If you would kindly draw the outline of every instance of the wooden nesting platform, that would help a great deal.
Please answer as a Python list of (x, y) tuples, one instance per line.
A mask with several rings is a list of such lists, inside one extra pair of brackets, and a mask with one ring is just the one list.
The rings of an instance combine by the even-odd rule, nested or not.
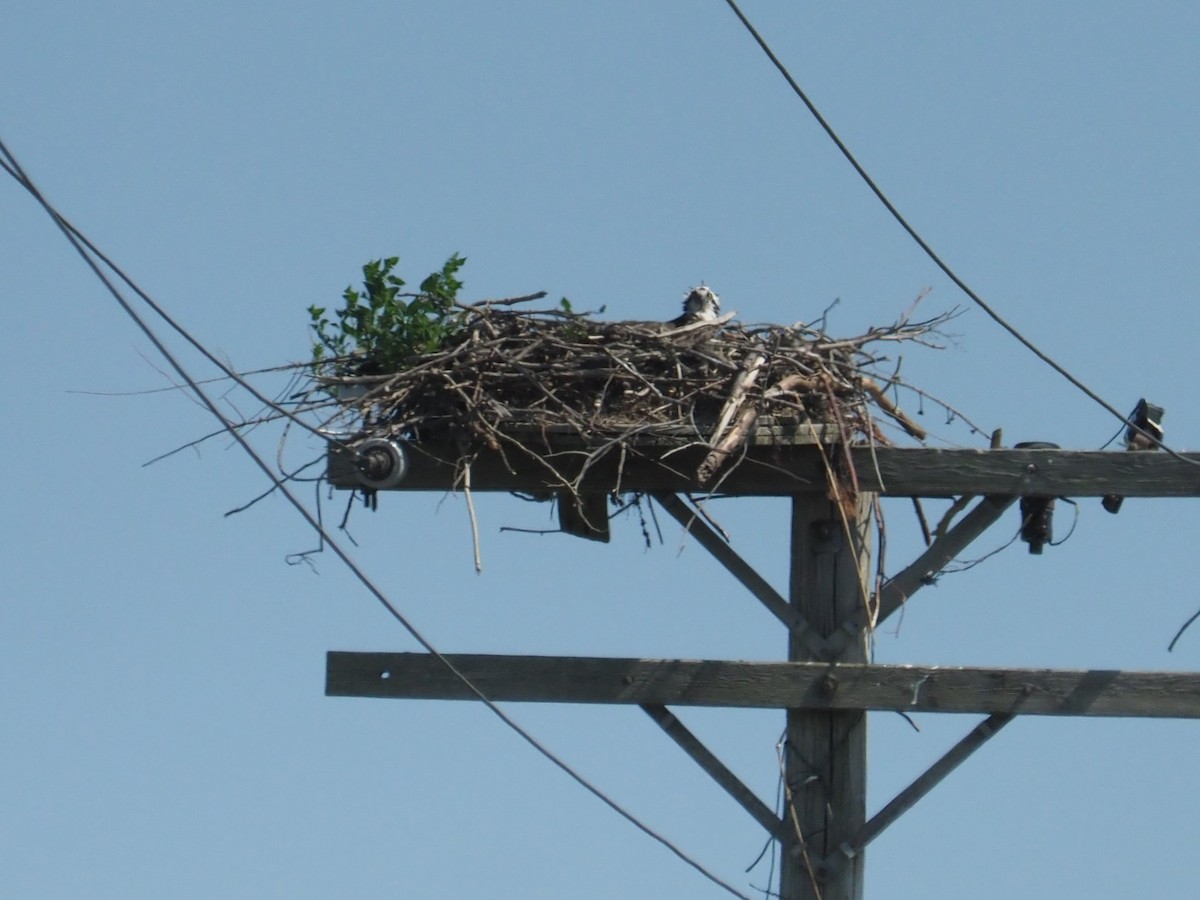
[[(710, 448), (702, 445), (648, 443), (622, 453), (613, 452), (591, 465), (579, 481), (580, 489), (608, 492), (707, 492), (752, 496), (789, 496), (827, 490), (827, 463), (843, 474), (852, 464), (860, 490), (894, 496), (942, 497), (963, 495), (1102, 497), (1115, 491), (1127, 497), (1200, 497), (1200, 454), (1138, 453), (1049, 449), (933, 449), (918, 447), (851, 447), (848, 455), (837, 444), (762, 433), (744, 448), (744, 456), (712, 485), (700, 485), (693, 475)], [(464, 448), (473, 457), (470, 486), (473, 491), (534, 492), (554, 490), (562, 485), (535, 458), (509, 452), (503, 454), (478, 441)], [(464, 447), (446, 439), (405, 442), (409, 466), (407, 476), (392, 491), (447, 491), (463, 487), (458, 473)], [(555, 435), (552, 430), (545, 436), (556, 467), (565, 478), (578, 478), (590, 452), (574, 435)], [(326, 477), (335, 488), (353, 490), (363, 487), (354, 460), (353, 443), (329, 442)]]
[[(658, 427), (640, 434), (626, 430), (582, 436), (571, 426), (510, 425), (504, 429), (513, 444), (496, 445), (477, 440), (465, 442), (442, 438), (398, 442), (407, 452), (408, 473), (393, 491), (449, 490), (463, 485), (461, 471), (464, 459), (471, 459), (470, 490), (538, 493), (562, 489), (565, 482), (580, 491), (617, 492), (700, 491), (713, 490), (765, 495), (786, 495), (825, 490), (826, 476), (821, 454), (831, 454), (836, 431), (832, 426), (763, 422), (722, 472), (706, 488), (697, 481), (696, 472), (713, 450), (698, 438), (696, 430)], [(362, 488), (354, 450), (357, 438), (344, 443), (329, 441), (327, 478), (336, 489)]]

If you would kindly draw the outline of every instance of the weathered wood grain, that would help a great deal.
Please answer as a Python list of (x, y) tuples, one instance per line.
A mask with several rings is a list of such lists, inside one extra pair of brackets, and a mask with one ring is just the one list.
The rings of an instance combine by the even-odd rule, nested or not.
[(827, 878), (859, 857), (865, 847), (925, 796), (973, 753), (1015, 718), (1014, 714), (994, 713), (978, 725), (860, 828), (851, 839), (845, 842), (824, 860), (821, 873)]
[[(853, 448), (852, 457), (861, 490), (893, 496), (928, 496), (975, 495), (1099, 497), (1114, 493), (1129, 497), (1200, 497), (1200, 454), (1132, 453), (1117, 451), (974, 449), (880, 448)], [(588, 467), (580, 486), (596, 489), (655, 492), (704, 491), (693, 475), (709, 451), (699, 444), (683, 448), (648, 445), (622, 458), (616, 453)], [(745, 458), (722, 477), (721, 493), (766, 496), (785, 496), (826, 490), (826, 474), (820, 451), (812, 443), (749, 446)], [(549, 479), (544, 465), (508, 450), (505, 456), (480, 445), (472, 470), (473, 491), (540, 491), (562, 485)], [(449, 491), (455, 482), (455, 463), (462, 455), (458, 446), (428, 442), (410, 444), (409, 473), (395, 491)], [(337, 444), (329, 444), (327, 475), (333, 486), (352, 490), (359, 485), (351, 453)], [(555, 465), (570, 480), (583, 468), (588, 452), (576, 445), (564, 445)]]
[[(782, 848), (780, 860), (780, 896), (797, 900), (862, 900), (864, 893), (864, 857), (858, 854), (819, 882), (815, 866), (839, 846), (851, 840), (866, 820), (867, 716), (857, 709), (788, 706), (786, 717), (783, 765), (786, 810), (794, 832)], [(873, 524), (871, 495), (861, 494), (840, 504), (820, 495), (805, 494), (792, 497), (789, 601), (824, 636), (832, 635), (867, 605)], [(868, 661), (866, 628), (859, 624), (835, 657), (841, 663), (861, 665)], [(802, 664), (826, 660), (823, 653), (813, 654), (808, 645), (789, 634), (788, 661)]]
[(931, 583), (947, 564), (962, 553), (971, 543), (1000, 518), (1015, 501), (1014, 497), (990, 496), (984, 498), (952, 528), (930, 546), (912, 563), (884, 584), (879, 598), (876, 619), (873, 625), (877, 627), (923, 587)]
[(656, 704), (643, 704), (642, 709), (712, 778), (732, 797), (771, 835), (785, 840), (789, 832), (786, 824), (748, 787), (730, 770), (688, 729), (664, 706)]
[[(959, 713), (1200, 718), (1200, 673), (1188, 672), (878, 665), (700, 660), (454, 654), (447, 658), (490, 698), (499, 701), (869, 710)], [(436, 658), (424, 653), (375, 653), (333, 651), (328, 654), (326, 694), (332, 696), (458, 700), (478, 699)]]

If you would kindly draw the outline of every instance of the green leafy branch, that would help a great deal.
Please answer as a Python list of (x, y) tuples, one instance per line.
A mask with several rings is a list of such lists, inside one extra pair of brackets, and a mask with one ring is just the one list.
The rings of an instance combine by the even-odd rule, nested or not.
[(310, 306), (308, 310), (315, 339), (313, 347), (313, 362), (327, 364), (334, 374), (375, 374), (403, 370), (412, 357), (438, 350), (462, 328), (462, 318), (457, 306), (457, 294), (464, 284), (456, 277), (467, 260), (455, 253), (437, 270), (422, 281), (417, 293), (403, 293), (406, 282), (395, 273), (399, 256), (371, 261), (362, 267), (363, 282), (361, 291), (348, 286), (342, 294), (343, 305), (330, 316), (326, 307)]

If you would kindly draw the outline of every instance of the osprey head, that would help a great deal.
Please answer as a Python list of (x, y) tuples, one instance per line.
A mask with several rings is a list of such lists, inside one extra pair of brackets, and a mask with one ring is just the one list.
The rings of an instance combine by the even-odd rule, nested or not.
[(701, 285), (690, 290), (683, 304), (683, 311), (685, 316), (692, 317), (699, 321), (709, 321), (717, 318), (720, 310), (720, 303), (718, 295), (705, 285)]

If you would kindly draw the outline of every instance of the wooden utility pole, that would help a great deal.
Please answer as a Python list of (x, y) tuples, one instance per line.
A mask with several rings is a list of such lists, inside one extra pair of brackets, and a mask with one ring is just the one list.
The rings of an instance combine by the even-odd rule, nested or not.
[[(467, 655), (449, 655), (453, 670), (427, 654), (330, 652), (327, 663), (326, 695), (461, 700), (478, 699), (462, 678), (496, 701), (637, 704), (782, 847), (781, 900), (863, 900), (865, 847), (1002, 728), (1021, 715), (1200, 717), (1200, 673), (878, 665), (868, 662), (869, 633), (933, 580), (945, 565), (1024, 497), (1200, 497), (1200, 456), (1037, 449), (970, 451), (852, 447), (847, 455), (861, 493), (854, 497), (830, 472), (831, 453), (820, 445), (751, 446), (741, 464), (722, 481), (723, 494), (787, 496), (791, 502), (791, 555), (787, 596), (770, 585), (675, 493), (701, 489), (687, 477), (703, 459), (704, 449), (672, 448), (669, 461), (643, 454), (614, 469), (602, 464), (588, 470), (585, 488), (646, 492), (743, 585), (787, 630), (787, 662), (757, 663), (730, 661)], [(986, 716), (912, 784), (869, 818), (866, 812), (866, 714), (867, 710), (974, 713)], [(688, 730), (671, 708), (692, 705), (786, 709), (781, 765), (788, 800), (781, 819)], [(939, 533), (925, 552), (874, 590), (870, 560), (875, 496), (917, 497), (979, 498), (958, 522)], [(462, 447), (426, 445), (410, 455), (402, 481), (372, 471), (391, 490), (452, 490)], [(473, 459), (474, 490), (549, 491), (546, 472), (480, 447)], [(362, 488), (367, 467), (348, 447), (330, 446), (328, 478), (337, 488)]]
[[(866, 821), (866, 713), (859, 711), (818, 711), (791, 707), (787, 710), (783, 763), (789, 840), (783, 845), (780, 895), (791, 900), (860, 900), (863, 896), (863, 857), (859, 855), (823, 884), (822, 861), (853, 837)], [(821, 637), (828, 638), (845, 622), (855, 622), (857, 612), (866, 609), (869, 599), (871, 495), (861, 497), (848, 511), (818, 494), (799, 494), (791, 498), (790, 603)], [(836, 657), (839, 663), (867, 662), (866, 629), (860, 625)], [(809, 644), (794, 633), (789, 635), (788, 660), (798, 662), (819, 661)], [(836, 675), (830, 673), (829, 691), (836, 690)]]

